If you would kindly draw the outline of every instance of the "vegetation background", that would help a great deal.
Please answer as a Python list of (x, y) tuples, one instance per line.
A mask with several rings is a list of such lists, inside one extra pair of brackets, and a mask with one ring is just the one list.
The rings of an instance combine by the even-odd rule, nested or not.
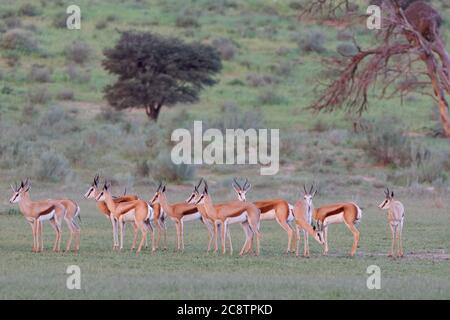
[[(354, 117), (343, 112), (314, 114), (305, 108), (317, 97), (316, 84), (334, 75), (323, 60), (354, 49), (351, 40), (353, 31), (360, 43), (370, 46), (375, 32), (364, 28), (350, 30), (345, 22), (332, 20), (297, 19), (304, 1), (244, 0), (77, 0), (82, 12), (82, 30), (67, 30), (65, 9), (74, 1), (52, 0), (3, 0), (0, 4), (0, 188), (3, 192), (0, 202), (0, 298), (11, 298), (288, 298), (449, 298), (449, 233), (450, 141), (435, 136), (439, 124), (436, 106), (430, 98), (417, 94), (398, 100), (378, 100), (373, 94), (370, 111), (363, 115), (362, 127), (357, 133), (353, 129)], [(219, 257), (205, 254), (206, 232), (201, 225), (187, 226), (187, 252), (181, 256), (171, 253), (145, 254), (139, 258), (127, 253), (116, 255), (109, 251), (110, 225), (82, 195), (96, 172), (112, 181), (117, 194), (125, 188), (148, 200), (153, 195), (156, 180), (163, 179), (169, 182), (170, 201), (183, 200), (199, 176), (207, 178), (217, 200), (235, 199), (230, 187), (233, 176), (248, 177), (254, 186), (249, 198), (283, 197), (294, 203), (299, 196), (303, 183), (317, 182), (320, 191), (315, 205), (337, 200), (357, 200), (364, 209), (360, 255), (354, 259), (345, 258), (352, 239), (344, 226), (337, 226), (331, 230), (331, 257), (320, 257), (320, 247), (313, 244), (313, 258), (306, 260), (282, 255), (287, 237), (275, 222), (263, 224), (263, 252), (260, 258)], [(203, 91), (199, 103), (164, 108), (157, 123), (147, 121), (143, 111), (115, 112), (103, 100), (103, 88), (115, 80), (101, 66), (103, 49), (113, 47), (120, 35), (117, 30), (138, 30), (179, 37), (187, 42), (197, 41), (214, 46), (221, 55), (224, 67), (216, 85)], [(208, 127), (229, 128), (281, 128), (280, 173), (274, 177), (259, 177), (259, 166), (174, 166), (170, 160), (170, 134), (174, 128), (192, 128), (193, 120), (203, 120)], [(9, 205), (9, 183), (27, 176), (33, 180), (32, 198), (68, 196), (81, 203), (83, 220), (82, 253), (77, 257), (47, 253), (39, 257), (27, 251), (32, 237), (16, 206)], [(405, 205), (407, 218), (405, 237), (406, 259), (390, 261), (385, 255), (390, 241), (385, 217), (375, 206), (382, 200), (384, 186), (393, 187)], [(65, 266), (79, 263), (86, 276), (83, 292), (74, 293), (65, 289)], [(365, 270), (369, 264), (378, 264), (384, 272), (383, 291), (367, 291)], [(448, 44), (450, 1), (432, 1), (444, 18), (442, 32)], [(235, 246), (240, 245), (242, 232), (235, 226)], [(368, 3), (354, 0), (363, 13)], [(171, 248), (174, 240), (173, 227), (169, 225)], [(47, 242), (54, 237), (46, 226)]]

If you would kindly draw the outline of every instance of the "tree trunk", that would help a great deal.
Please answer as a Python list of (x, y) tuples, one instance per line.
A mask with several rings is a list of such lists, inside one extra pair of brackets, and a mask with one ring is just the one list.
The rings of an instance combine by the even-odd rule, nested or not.
[(147, 115), (149, 119), (154, 121), (157, 122), (162, 105), (161, 103), (154, 103), (156, 104), (148, 105), (145, 108), (145, 110)]
[(442, 124), (444, 135), (445, 137), (450, 138), (450, 129), (449, 110), (449, 106), (445, 96), (444, 90), (440, 85), (437, 72), (437, 67), (434, 60), (434, 57), (425, 53), (422, 56), (422, 60), (426, 63), (429, 77), (430, 77), (434, 91), (435, 96), (439, 99), (439, 107), (440, 119)]

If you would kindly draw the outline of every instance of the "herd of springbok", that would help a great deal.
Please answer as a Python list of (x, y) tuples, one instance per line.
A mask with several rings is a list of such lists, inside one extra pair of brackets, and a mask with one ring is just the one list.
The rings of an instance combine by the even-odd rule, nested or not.
[[(252, 201), (248, 201), (246, 196), (251, 187), (247, 179), (241, 184), (234, 178), (232, 186), (237, 195), (237, 200), (218, 203), (214, 202), (208, 190), (207, 180), (201, 179), (185, 202), (169, 203), (166, 192), (166, 185), (160, 183), (152, 199), (148, 202), (133, 195), (112, 196), (110, 185), (106, 180), (101, 188), (97, 174), (84, 197), (88, 199), (95, 199), (98, 209), (111, 221), (113, 234), (113, 250), (123, 250), (125, 224), (130, 223), (134, 229), (134, 237), (131, 249), (135, 251), (139, 230), (142, 236), (135, 253), (140, 254), (143, 246), (147, 246), (147, 234), (151, 233), (152, 253), (159, 248), (162, 236), (164, 242), (163, 249), (167, 249), (166, 223), (167, 216), (175, 223), (177, 238), (177, 251), (184, 251), (184, 223), (197, 220), (203, 223), (208, 230), (209, 240), (207, 249), (208, 253), (214, 243), (214, 252), (218, 251), (218, 235), (220, 236), (222, 254), (226, 254), (227, 240), (229, 247), (229, 252), (233, 255), (233, 249), (229, 226), (238, 222), (243, 228), (245, 239), (240, 255), (253, 253), (253, 240), (256, 239), (256, 255), (260, 255), (260, 220), (276, 220), (287, 234), (288, 238), (286, 253), (295, 252), (299, 255), (301, 236), (302, 231), (304, 245), (303, 256), (308, 257), (310, 253), (308, 239), (310, 234), (323, 248), (323, 254), (328, 254), (328, 225), (342, 223), (346, 225), (353, 235), (353, 244), (349, 255), (354, 256), (357, 250), (360, 233), (357, 228), (362, 216), (362, 211), (355, 202), (342, 202), (330, 204), (315, 208), (313, 204), (313, 199), (317, 192), (312, 185), (308, 190), (303, 184), (303, 196), (293, 206), (281, 198)], [(76, 202), (70, 199), (52, 199), (33, 201), (30, 196), (31, 180), (27, 179), (18, 185), (10, 185), (14, 192), (9, 203), (18, 203), (20, 210), (31, 226), (33, 238), (33, 252), (43, 252), (42, 222), (49, 221), (56, 234), (53, 251), (60, 251), (62, 222), (64, 219), (70, 231), (70, 236), (67, 242), (66, 251), (70, 251), (73, 238), (75, 242), (73, 250), (78, 253), (80, 245), (80, 208)], [(388, 221), (392, 232), (392, 246), (388, 256), (403, 256), (402, 239), (402, 232), (404, 220), (404, 208), (401, 202), (394, 198), (394, 192), (386, 189), (385, 198), (378, 208), (387, 210)], [(156, 229), (159, 237), (154, 238)]]

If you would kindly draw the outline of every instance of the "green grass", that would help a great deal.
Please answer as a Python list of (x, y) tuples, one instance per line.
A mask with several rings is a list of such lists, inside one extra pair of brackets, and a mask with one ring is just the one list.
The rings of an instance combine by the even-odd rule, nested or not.
[[(446, 209), (437, 209), (426, 199), (419, 197), (401, 199), (406, 205), (406, 218), (404, 236), (405, 257), (401, 259), (391, 259), (385, 256), (390, 243), (388, 235), (385, 214), (377, 210), (369, 197), (361, 201), (366, 205), (361, 226), (361, 241), (356, 258), (347, 257), (352, 241), (350, 233), (343, 225), (332, 226), (329, 233), (330, 256), (322, 257), (319, 245), (311, 240), (311, 259), (283, 255), (287, 239), (283, 230), (274, 222), (263, 222), (262, 227), (262, 252), (260, 257), (240, 257), (236, 254), (243, 242), (242, 232), (238, 226), (231, 227), (235, 252), (234, 256), (223, 256), (205, 252), (207, 241), (207, 231), (199, 222), (187, 223), (185, 230), (185, 250), (183, 254), (173, 252), (175, 238), (173, 223), (168, 225), (169, 251), (151, 254), (147, 248), (139, 257), (127, 250), (119, 253), (111, 251), (111, 234), (109, 221), (98, 214), (92, 202), (81, 201), (82, 213), (82, 246), (79, 255), (56, 253), (49, 251), (54, 237), (48, 224), (44, 226), (46, 250), (43, 254), (31, 254), (31, 231), (21, 215), (0, 215), (0, 241), (1, 247), (0, 270), (0, 298), (36, 299), (40, 298), (87, 299), (324, 299), (450, 299), (448, 251), (450, 244), (447, 234), (448, 216)], [(80, 265), (82, 276), (82, 290), (66, 290), (66, 268), (70, 265)], [(366, 286), (367, 277), (366, 270), (371, 264), (381, 267), (381, 290), (368, 290)], [(132, 229), (128, 227), (125, 247), (129, 249)], [(315, 203), (320, 204), (332, 199), (317, 199)], [(67, 228), (64, 227), (63, 246), (67, 236)], [(446, 253), (447, 260), (443, 260), (439, 253)]]

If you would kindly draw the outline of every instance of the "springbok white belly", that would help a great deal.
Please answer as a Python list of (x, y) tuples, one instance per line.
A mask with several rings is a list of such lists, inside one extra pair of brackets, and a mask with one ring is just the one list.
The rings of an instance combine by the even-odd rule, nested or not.
[(342, 213), (335, 214), (328, 217), (324, 219), (324, 225), (336, 224), (343, 223), (344, 221), (344, 212), (340, 212)]
[(147, 219), (145, 220), (149, 220), (152, 221), (154, 218), (154, 211), (152, 207), (147, 203), (148, 210)]
[(289, 210), (288, 218), (287, 221), (288, 223), (293, 221), (294, 220), (294, 216), (293, 212), (294, 210), (294, 206), (290, 204), (288, 204)]
[(273, 208), (272, 210), (270, 210), (264, 213), (261, 213), (260, 218), (260, 220), (272, 220), (276, 219), (276, 212)]
[(230, 224), (240, 223), (244, 222), (248, 220), (248, 216), (246, 210), (239, 215), (234, 217), (227, 218), (225, 219), (225, 223)]
[(129, 211), (121, 216), (122, 221), (125, 222), (134, 222), (135, 220), (135, 209), (133, 209)]
[(196, 212), (191, 214), (185, 215), (181, 218), (182, 223), (183, 222), (186, 222), (200, 219), (201, 218), (201, 214), (198, 212)]
[(52, 210), (52, 211), (45, 215), (43, 215), (39, 216), (38, 220), (42, 222), (51, 220), (54, 216), (55, 212), (55, 210)]

